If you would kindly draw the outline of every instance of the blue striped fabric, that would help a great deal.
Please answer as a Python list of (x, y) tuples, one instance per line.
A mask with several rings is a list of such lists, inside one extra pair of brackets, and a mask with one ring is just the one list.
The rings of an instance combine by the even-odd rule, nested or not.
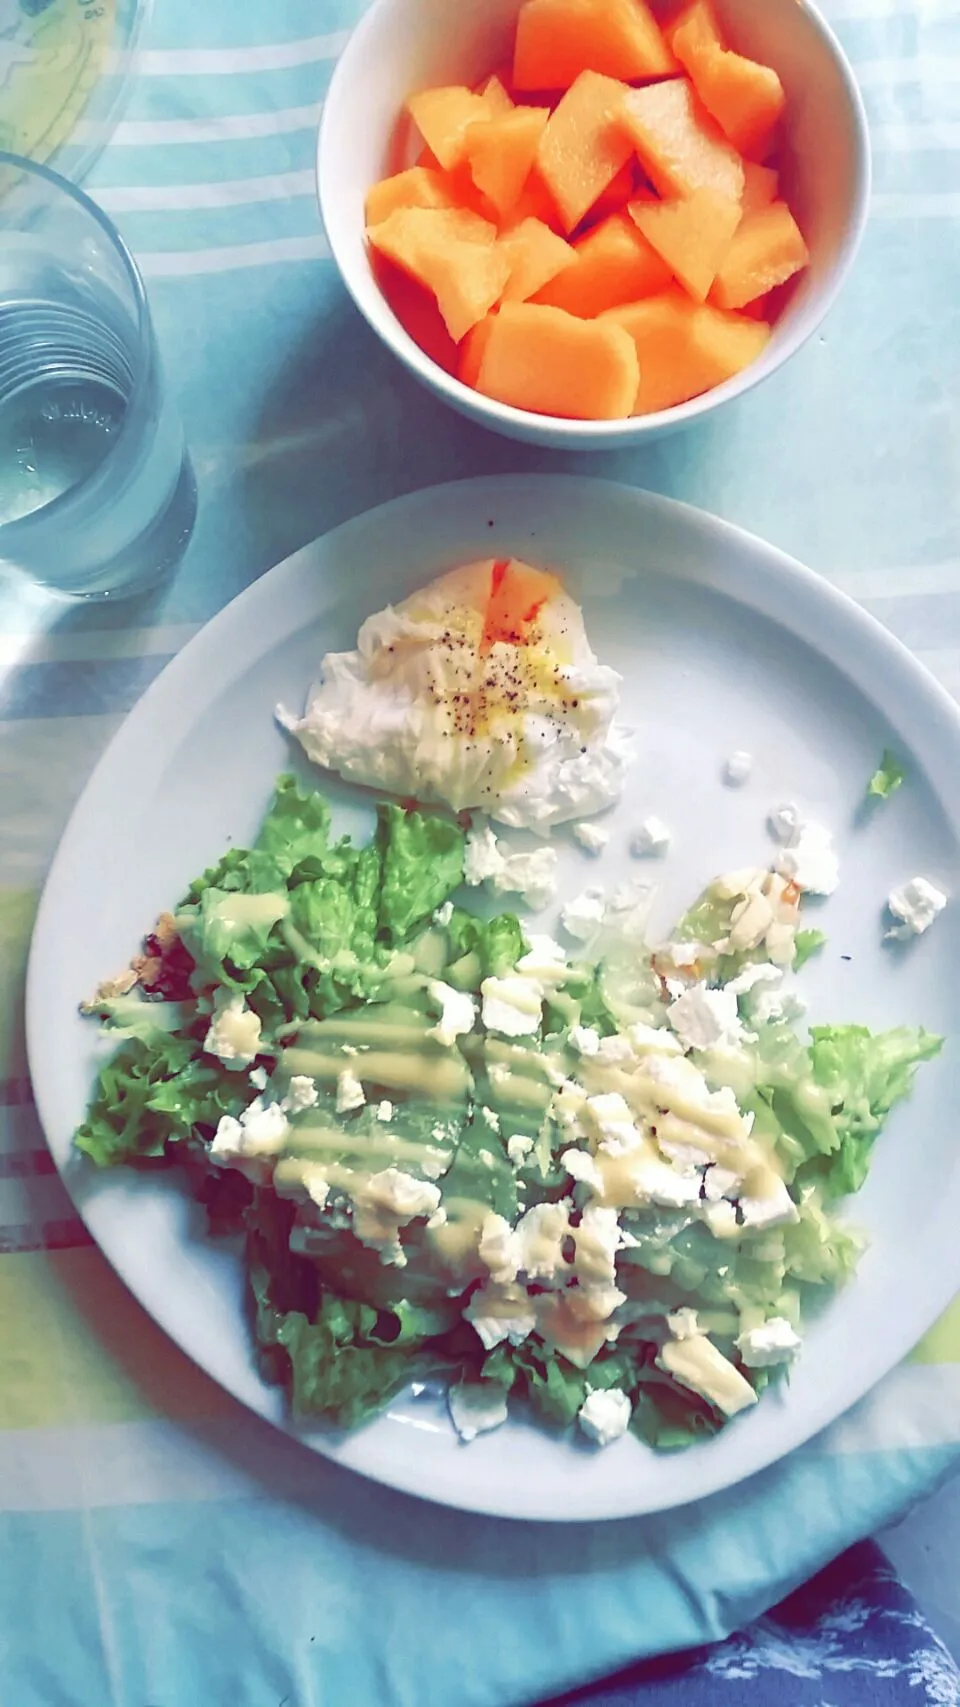
[[(708, 424), (637, 454), (551, 457), (473, 429), (416, 388), (358, 318), (337, 281), (317, 214), (313, 177), (316, 125), (333, 64), (362, 0), (157, 0), (139, 76), (121, 125), (88, 184), (132, 244), (146, 275), (167, 371), (186, 425), (202, 496), (196, 537), (176, 581), (134, 604), (78, 611), (51, 630), (41, 608), (13, 595), (0, 603), (0, 1250), (0, 1352), (7, 1395), (0, 1459), (0, 1624), (7, 1639), (0, 1694), (14, 1707), (332, 1707), (508, 1707), (651, 1653), (715, 1639), (757, 1613), (848, 1543), (888, 1520), (957, 1461), (958, 1365), (934, 1361), (899, 1371), (832, 1433), (730, 1497), (645, 1523), (551, 1530), (459, 1518), (368, 1486), (306, 1455), (207, 1391), (99, 1264), (48, 1165), (28, 1092), (17, 1017), (23, 957), (35, 893), (68, 809), (121, 715), (196, 627), (269, 566), (329, 527), (400, 492), (462, 475), (544, 467), (607, 475), (683, 498), (752, 528), (821, 570), (874, 610), (960, 695), (960, 0), (824, 0), (862, 79), (876, 146), (876, 202), (861, 261), (829, 323), (786, 372)], [(34, 1404), (31, 1343), (47, 1333), (55, 1366), (49, 1412)], [(79, 1392), (94, 1361), (100, 1404), (83, 1409)], [(903, 1683), (909, 1702), (955, 1700)], [(178, 1410), (171, 1389), (193, 1394)]]

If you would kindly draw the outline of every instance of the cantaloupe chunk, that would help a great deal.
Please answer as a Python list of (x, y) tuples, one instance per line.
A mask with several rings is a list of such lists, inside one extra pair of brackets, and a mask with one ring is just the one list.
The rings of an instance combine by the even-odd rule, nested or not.
[(475, 389), (477, 385), (481, 365), (489, 336), (496, 317), (496, 311), (487, 315), (468, 332), (459, 346), (456, 373), (461, 382)]
[(596, 324), (616, 324), (631, 335), (636, 347), (641, 374), (634, 414), (646, 414), (674, 407), (705, 392), (732, 377), (760, 355), (770, 336), (769, 326), (695, 302), (676, 285), (664, 294), (608, 311)]
[(726, 309), (740, 309), (785, 282), (809, 263), (809, 254), (805, 241), (785, 202), (779, 201), (766, 208), (745, 216), (720, 267), (711, 292), (711, 300)]
[(778, 199), (779, 189), (779, 176), (776, 169), (745, 160), (744, 165), (745, 182), (741, 204), (743, 215), (758, 211)]
[(370, 243), (378, 250), (432, 291), (451, 337), (457, 342), (497, 303), (509, 276), (509, 262), (496, 245), (497, 228), (468, 210), (401, 208), (367, 232)]
[(466, 130), (470, 124), (491, 117), (491, 111), (486, 98), (464, 86), (456, 85), (424, 90), (410, 97), (407, 103), (407, 108), (428, 148), (445, 169), (451, 170), (464, 158)]
[(517, 90), (568, 89), (583, 71), (590, 70), (625, 81), (670, 75), (678, 66), (645, 0), (527, 0), (518, 13), (512, 81)]
[(475, 184), (489, 199), (502, 219), (515, 207), (534, 162), (540, 140), (550, 115), (547, 108), (521, 106), (505, 114), (470, 124), (465, 135), (465, 155)]
[(575, 263), (537, 293), (537, 301), (561, 308), (581, 318), (589, 319), (614, 306), (664, 291), (672, 281), (672, 273), (631, 219), (625, 213), (617, 213), (592, 228), (573, 244)]
[(495, 317), (484, 350), (476, 389), (502, 403), (541, 414), (587, 420), (612, 419), (629, 416), (634, 406), (639, 382), (639, 368), (634, 340), (622, 327), (602, 320), (584, 321), (550, 306), (505, 303)]
[(671, 272), (696, 301), (705, 301), (741, 220), (741, 205), (708, 189), (700, 189), (691, 196), (668, 201), (654, 202), (638, 199), (629, 206), (631, 218), (651, 246), (661, 257)]
[(619, 122), (623, 103), (629, 92), (626, 84), (587, 70), (580, 75), (552, 113), (541, 138), (537, 158), (539, 170), (559, 210), (565, 231), (572, 231), (629, 158), (634, 143)]
[(704, 187), (732, 200), (740, 200), (744, 185), (743, 162), (699, 102), (688, 79), (679, 78), (628, 91), (621, 102), (621, 123), (654, 187), (665, 197), (689, 195)]
[(761, 156), (766, 151), (787, 102), (779, 75), (772, 69), (727, 49), (721, 38), (711, 0), (695, 0), (669, 34), (673, 50), (690, 75), (702, 103), (740, 153)]
[(495, 73), (484, 81), (477, 91), (483, 100), (491, 117), (500, 116), (513, 111), (515, 105), (500, 76)]
[(421, 284), (375, 250), (371, 248), (371, 266), (384, 298), (405, 330), (430, 359), (450, 373), (456, 373), (460, 349), (450, 337), (439, 311), (435, 297)]
[(499, 248), (509, 261), (510, 273), (502, 295), (502, 301), (525, 301), (575, 264), (577, 258), (574, 248), (542, 222), (534, 218), (527, 218), (500, 232)]
[(368, 226), (383, 223), (397, 208), (408, 207), (444, 208), (453, 205), (453, 195), (450, 183), (444, 173), (416, 166), (384, 179), (374, 185), (368, 193), (365, 206), (365, 221)]
[(591, 227), (615, 213), (622, 213), (633, 196), (638, 193), (638, 183), (641, 176), (636, 158), (630, 157), (590, 208), (583, 224)]
[(680, 4), (669, 19), (663, 22), (663, 33), (676, 57), (686, 70), (690, 71), (689, 60), (711, 49), (726, 50), (729, 44), (723, 36), (717, 19), (713, 0), (690, 0), (687, 4)]
[(529, 175), (519, 198), (512, 211), (510, 223), (517, 223), (526, 218), (536, 218), (557, 233), (562, 230), (562, 221), (557, 205), (535, 164)]

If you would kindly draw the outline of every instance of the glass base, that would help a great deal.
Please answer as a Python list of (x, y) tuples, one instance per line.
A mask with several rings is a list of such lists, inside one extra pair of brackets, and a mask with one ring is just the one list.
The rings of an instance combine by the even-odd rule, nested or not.
[(189, 456), (185, 451), (178, 480), (168, 503), (139, 538), (98, 568), (95, 575), (86, 575), (82, 585), (71, 586), (67, 580), (35, 576), (47, 590), (69, 601), (119, 600), (141, 594), (159, 582), (176, 568), (188, 547), (195, 526), (198, 504), (196, 481)]

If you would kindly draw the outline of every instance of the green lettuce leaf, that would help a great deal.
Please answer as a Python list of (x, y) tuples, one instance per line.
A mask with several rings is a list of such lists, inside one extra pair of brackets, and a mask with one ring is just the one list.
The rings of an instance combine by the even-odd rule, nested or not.
[(246, 1216), (248, 1272), (253, 1296), (255, 1337), (267, 1373), (287, 1387), (293, 1413), (298, 1419), (321, 1418), (340, 1428), (355, 1428), (375, 1415), (411, 1381), (433, 1373), (459, 1373), (460, 1363), (431, 1338), (438, 1327), (445, 1328), (456, 1313), (415, 1306), (402, 1301), (387, 1310), (340, 1296), (320, 1285), (314, 1266), (288, 1249), (294, 1207), (275, 1198), (270, 1191), (257, 1191)]
[(906, 778), (906, 770), (896, 754), (889, 749), (884, 749), (879, 767), (871, 777), (867, 787), (867, 797), (886, 799), (901, 787)]
[(328, 848), (331, 813), (329, 806), (322, 794), (311, 788), (301, 788), (291, 774), (278, 778), (272, 803), (264, 820), (255, 845), (255, 851), (275, 858), (288, 874), (302, 861), (309, 858), (322, 859)]
[(820, 952), (827, 942), (826, 933), (817, 928), (809, 928), (797, 932), (795, 939), (795, 955), (793, 964), (794, 970), (799, 970), (814, 956)]
[(148, 1044), (154, 1044), (173, 1033), (185, 1029), (193, 1017), (193, 1006), (185, 1003), (149, 1000), (134, 991), (122, 996), (109, 998), (90, 1007), (108, 1030), (117, 1036), (137, 1038)]
[(379, 923), (389, 940), (395, 943), (404, 940), (412, 929), (445, 901), (462, 881), (465, 834), (456, 823), (438, 816), (403, 810), (392, 803), (379, 806), (378, 845), (383, 859), (383, 879), (379, 907)]
[(501, 976), (513, 969), (526, 950), (527, 946), (519, 920), (514, 914), (506, 912), (487, 920), (456, 907), (446, 927), (450, 948), (450, 963), (455, 968), (469, 968), (469, 975), (465, 981), (457, 980), (464, 987), (478, 989), (482, 979), (490, 975)]
[(918, 1029), (903, 1027), (875, 1035), (858, 1025), (812, 1027), (811, 1063), (813, 1080), (830, 1095), (839, 1148), (828, 1169), (826, 1184), (830, 1195), (837, 1196), (858, 1190), (867, 1176), (871, 1149), (885, 1119), (895, 1104), (910, 1093), (918, 1064), (939, 1054), (944, 1039)]
[(725, 1420), (710, 1405), (674, 1382), (670, 1376), (651, 1365), (642, 1369), (639, 1376), (640, 1385), (635, 1399), (631, 1428), (638, 1437), (659, 1451), (675, 1451), (684, 1449), (719, 1432)]
[(799, 1221), (782, 1229), (786, 1271), (792, 1280), (805, 1285), (838, 1287), (853, 1276), (867, 1242), (857, 1230), (844, 1226), (824, 1209), (818, 1187), (809, 1184), (801, 1188), (798, 1198)]
[(211, 1135), (223, 1114), (237, 1115), (249, 1097), (245, 1087), (237, 1085), (237, 1076), (226, 1073), (213, 1058), (203, 1056), (195, 1039), (165, 1035), (148, 1042), (135, 1037), (127, 1041), (101, 1070), (89, 1112), (76, 1134), (75, 1145), (101, 1167), (147, 1159), (171, 1159), (170, 1149), (190, 1139), (199, 1127)]
[(330, 809), (322, 795), (311, 789), (301, 789), (291, 775), (278, 778), (271, 804), (252, 849), (232, 848), (190, 885), (183, 906), (198, 903), (206, 889), (254, 894), (283, 890), (291, 874), (300, 862), (310, 859), (322, 861), (328, 850)]
[(176, 917), (177, 929), (182, 941), (195, 962), (194, 987), (200, 990), (219, 984), (244, 991), (253, 988), (260, 978), (251, 976), (262, 960), (274, 927), (289, 914), (290, 902), (286, 891), (251, 893), (224, 891), (209, 885), (202, 891), (197, 904), (182, 911)]

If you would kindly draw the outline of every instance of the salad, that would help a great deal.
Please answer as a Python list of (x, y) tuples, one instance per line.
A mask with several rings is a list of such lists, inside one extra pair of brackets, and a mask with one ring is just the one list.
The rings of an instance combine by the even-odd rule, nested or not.
[(657, 1448), (683, 1448), (752, 1407), (798, 1352), (805, 1312), (853, 1273), (863, 1244), (837, 1215), (837, 1202), (862, 1186), (883, 1120), (941, 1040), (905, 1027), (876, 1036), (856, 1025), (798, 1027), (799, 1006), (784, 980), (823, 940), (801, 924), (801, 885), (774, 865), (720, 875), (662, 944), (648, 944), (646, 892), (636, 888), (564, 910), (569, 947), (463, 894), (464, 867), (490, 828), (384, 802), (368, 845), (334, 839), (324, 796), (282, 776), (254, 846), (230, 849), (157, 924), (137, 960), (88, 1004), (114, 1045), (75, 1143), (97, 1166), (182, 1167), (216, 1235), (242, 1235), (255, 1345), (265, 1376), (285, 1386), (294, 1415), (351, 1429), (367, 1421), (412, 1383), (447, 1383), (452, 1420), (464, 1440), (503, 1421), (516, 1400), (553, 1428), (575, 1425), (601, 1446), (630, 1430)]

